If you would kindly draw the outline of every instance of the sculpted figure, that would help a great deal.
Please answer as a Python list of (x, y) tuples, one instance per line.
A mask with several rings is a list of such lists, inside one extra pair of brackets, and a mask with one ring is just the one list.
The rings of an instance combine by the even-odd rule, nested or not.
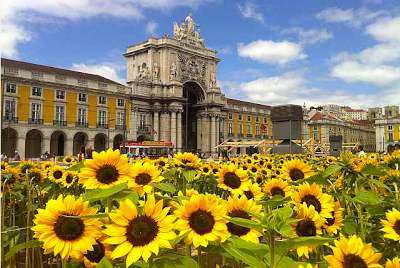
[(154, 63), (153, 78), (157, 80), (159, 77), (159, 71), (160, 69), (157, 63)]
[(170, 80), (175, 80), (177, 77), (177, 68), (175, 62), (173, 62), (170, 68)]
[(211, 72), (210, 79), (210, 87), (212, 88), (216, 86), (216, 81), (215, 72)]

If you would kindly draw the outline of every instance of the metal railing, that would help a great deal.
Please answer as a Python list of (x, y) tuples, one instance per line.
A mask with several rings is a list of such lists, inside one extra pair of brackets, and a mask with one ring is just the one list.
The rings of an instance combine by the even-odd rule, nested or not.
[(29, 118), (28, 121), (29, 124), (43, 124), (43, 119), (31, 118)]
[(123, 125), (115, 125), (115, 129), (122, 130), (126, 129), (125, 128), (125, 126)]
[(3, 118), (3, 122), (12, 123), (18, 123), (18, 117), (10, 116), (4, 116)]
[(150, 128), (147, 126), (139, 126), (137, 132), (138, 133), (150, 133)]
[(84, 122), (77, 121), (75, 125), (77, 127), (81, 127), (88, 128), (88, 123)]
[(97, 123), (96, 126), (97, 128), (101, 128), (108, 129), (108, 124), (101, 123)]
[(53, 120), (53, 125), (62, 126), (67, 126), (67, 121), (57, 120)]

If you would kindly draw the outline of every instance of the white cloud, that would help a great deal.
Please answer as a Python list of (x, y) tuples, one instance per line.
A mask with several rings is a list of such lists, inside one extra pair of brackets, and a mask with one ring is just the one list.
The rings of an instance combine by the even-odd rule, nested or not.
[(218, 53), (226, 55), (227, 54), (231, 54), (232, 52), (232, 47), (230, 46), (225, 46), (219, 49), (217, 49)]
[(298, 34), (300, 44), (304, 44), (305, 45), (307, 44), (322, 43), (332, 38), (333, 38), (333, 34), (326, 29), (306, 29), (295, 27), (296, 28), (291, 28), (282, 30), (280, 34), (294, 34), (292, 33)]
[(71, 69), (73, 70), (88, 73), (99, 75), (122, 84), (125, 84), (126, 80), (118, 75), (116, 66), (111, 66), (106, 63), (100, 64), (95, 64), (93, 65), (81, 63), (73, 63)]
[(262, 24), (265, 24), (264, 18), (263, 14), (257, 11), (257, 9), (258, 7), (253, 3), (249, 1), (248, 1), (243, 5), (238, 5), (239, 10), (241, 13), (245, 18), (249, 18), (259, 22)]
[(216, 0), (188, 0), (184, 1), (178, 0), (85, 0), (44, 0), (40, 1), (36, 0), (15, 0), (11, 1), (3, 1), (1, 8), (2, 15), (1, 20), (2, 52), (2, 56), (14, 58), (18, 58), (18, 44), (30, 41), (33, 35), (27, 28), (42, 23), (53, 23), (62, 20), (74, 20), (89, 19), (95, 17), (113, 17), (139, 20), (144, 18), (146, 9), (167, 10), (181, 6), (193, 8), (203, 3), (215, 1)]
[(400, 44), (400, 16), (392, 18), (390, 17), (381, 18), (372, 24), (366, 27), (366, 33), (370, 35), (374, 38), (379, 41), (386, 42), (399, 42)]
[(147, 23), (145, 29), (147, 34), (153, 35), (154, 36), (156, 35), (156, 31), (158, 24), (156, 22), (152, 21), (151, 21)]
[(303, 51), (303, 47), (299, 44), (288, 41), (276, 42), (269, 40), (258, 40), (248, 44), (238, 43), (238, 50), (239, 56), (243, 57), (247, 57), (264, 63), (284, 65), (288, 63), (293, 61), (305, 59), (307, 56)]
[(356, 10), (352, 9), (343, 9), (335, 7), (324, 9), (324, 10), (316, 14), (316, 18), (327, 22), (334, 23), (345, 23), (352, 27), (358, 28), (364, 25), (373, 21), (378, 18), (389, 14), (388, 10), (379, 10), (374, 12), (365, 7), (360, 8)]

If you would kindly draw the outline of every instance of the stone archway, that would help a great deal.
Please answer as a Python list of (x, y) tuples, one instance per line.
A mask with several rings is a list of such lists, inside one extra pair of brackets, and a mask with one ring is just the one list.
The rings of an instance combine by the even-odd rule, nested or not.
[(42, 152), (43, 133), (40, 130), (36, 129), (32, 129), (26, 134), (25, 149), (25, 157), (28, 158), (38, 158), (41, 156)]
[(65, 133), (61, 131), (56, 131), (52, 133), (50, 141), (50, 155), (53, 155), (53, 153), (57, 156), (64, 156), (65, 154), (65, 147), (66, 139), (67, 137)]
[(2, 134), (1, 151), (2, 155), (3, 153), (7, 155), (7, 157), (14, 157), (17, 146), (18, 134), (16, 130), (12, 128), (4, 128), (6, 129), (2, 129)]
[(107, 146), (107, 137), (106, 135), (102, 133), (98, 133), (94, 138), (94, 150), (98, 152), (100, 152), (106, 150)]
[(198, 105), (201, 101), (205, 99), (204, 91), (198, 83), (191, 81), (183, 84), (183, 96), (186, 100), (186, 104), (183, 105), (184, 109), (182, 116), (182, 146), (184, 150), (189, 151), (196, 151), (201, 148), (197, 141), (197, 132), (198, 128), (197, 121), (198, 109)]
[(85, 152), (85, 147), (87, 144), (88, 140), (88, 136), (86, 133), (82, 132), (79, 132), (75, 134), (73, 138), (73, 155), (77, 155), (79, 151), (80, 152)]
[(113, 150), (120, 149), (120, 145), (123, 141), (123, 136), (122, 134), (118, 134), (114, 137), (113, 142)]

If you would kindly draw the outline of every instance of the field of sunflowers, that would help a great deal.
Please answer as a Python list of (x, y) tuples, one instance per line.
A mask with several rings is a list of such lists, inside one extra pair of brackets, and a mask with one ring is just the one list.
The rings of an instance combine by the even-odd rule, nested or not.
[(159, 158), (155, 160), (143, 159), (132, 162), (123, 153), (111, 150), (93, 154), (93, 158), (77, 163), (73, 157), (67, 155), (61, 163), (24, 161), (20, 163), (1, 163), (2, 172), (1, 181), (2, 267), (18, 268), (49, 267), (91, 267), (110, 268), (114, 267), (185, 268), (207, 267), (236, 268), (276, 268), (321, 267), (344, 268), (400, 268), (400, 192), (400, 155), (398, 151), (390, 155), (369, 154), (361, 159), (348, 152), (342, 154), (340, 158), (328, 157), (313, 158), (307, 155), (288, 155), (262, 156), (257, 154), (217, 161), (203, 160), (190, 153), (176, 153), (172, 159)]

